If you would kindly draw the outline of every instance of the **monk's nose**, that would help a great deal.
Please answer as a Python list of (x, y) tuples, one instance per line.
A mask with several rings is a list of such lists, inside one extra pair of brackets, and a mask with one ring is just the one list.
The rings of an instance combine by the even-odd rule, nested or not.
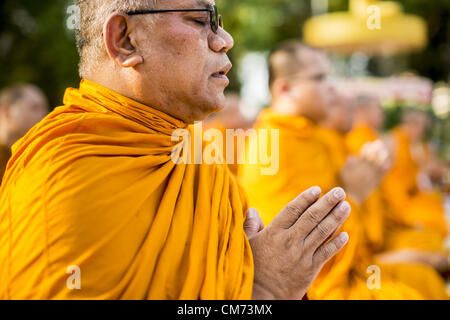
[(217, 34), (211, 33), (211, 34), (209, 38), (209, 45), (210, 49), (216, 52), (222, 52), (227, 53), (234, 45), (234, 41), (232, 36), (226, 31), (222, 28), (217, 29)]

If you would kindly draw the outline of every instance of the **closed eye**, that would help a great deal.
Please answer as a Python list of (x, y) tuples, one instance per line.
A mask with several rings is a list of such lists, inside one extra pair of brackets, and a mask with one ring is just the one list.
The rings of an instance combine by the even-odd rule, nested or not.
[(204, 26), (208, 23), (206, 21), (200, 20), (194, 20), (194, 22), (200, 25)]

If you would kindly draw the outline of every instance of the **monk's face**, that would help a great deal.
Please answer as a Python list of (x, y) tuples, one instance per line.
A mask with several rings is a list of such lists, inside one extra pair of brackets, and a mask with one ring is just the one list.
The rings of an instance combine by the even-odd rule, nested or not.
[(370, 102), (371, 104), (369, 111), (368, 121), (369, 121), (371, 126), (376, 130), (379, 130), (383, 126), (385, 118), (383, 110), (379, 102), (375, 100)]
[[(143, 100), (170, 106), (177, 115), (177, 108), (189, 111), (183, 111), (183, 121), (190, 123), (196, 120), (203, 120), (209, 114), (222, 108), (225, 102), (224, 89), (230, 84), (226, 74), (232, 66), (226, 52), (233, 47), (233, 38), (220, 27), (216, 35), (210, 28), (209, 12), (199, 12), (181, 13), (165, 13), (141, 16), (142, 27), (137, 40), (144, 62), (139, 70), (142, 77), (142, 88)], [(158, 9), (204, 9), (215, 2), (211, 0), (167, 0), (159, 2)], [(145, 26), (145, 22), (150, 22), (152, 26)], [(159, 96), (155, 97), (155, 91)]]
[(31, 87), (24, 89), (21, 98), (8, 107), (9, 112), (8, 123), (10, 135), (18, 139), (27, 133), (33, 126), (44, 118), (48, 112), (48, 104), (45, 97), (35, 89)]
[(315, 50), (303, 50), (301, 58), (304, 66), (293, 84), (291, 92), (292, 97), (299, 108), (302, 115), (316, 122), (321, 121), (327, 117), (332, 107), (336, 102), (337, 98), (336, 92), (331, 83), (328, 76), (331, 69), (330, 64), (325, 54)]
[(425, 113), (421, 112), (413, 111), (413, 114), (408, 117), (408, 119), (404, 125), (406, 126), (407, 130), (409, 136), (412, 141), (419, 141), (423, 139), (430, 124), (430, 120), (428, 115)]

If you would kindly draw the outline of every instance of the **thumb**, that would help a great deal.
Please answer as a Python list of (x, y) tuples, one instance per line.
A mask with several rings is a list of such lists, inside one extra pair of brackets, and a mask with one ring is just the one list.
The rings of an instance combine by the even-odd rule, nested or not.
[(246, 219), (244, 223), (244, 230), (246, 234), (248, 239), (250, 239), (253, 237), (264, 228), (264, 224), (256, 209), (254, 208), (249, 208)]

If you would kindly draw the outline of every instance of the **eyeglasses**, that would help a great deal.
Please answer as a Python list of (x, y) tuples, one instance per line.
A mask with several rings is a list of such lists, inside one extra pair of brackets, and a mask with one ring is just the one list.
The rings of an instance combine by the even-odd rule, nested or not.
[(154, 14), (157, 13), (180, 12), (209, 12), (210, 16), (210, 23), (211, 29), (216, 35), (219, 27), (223, 29), (223, 22), (222, 15), (219, 14), (216, 5), (212, 5), (207, 8), (203, 9), (174, 9), (152, 10), (139, 10), (135, 11), (127, 12), (128, 15)]

